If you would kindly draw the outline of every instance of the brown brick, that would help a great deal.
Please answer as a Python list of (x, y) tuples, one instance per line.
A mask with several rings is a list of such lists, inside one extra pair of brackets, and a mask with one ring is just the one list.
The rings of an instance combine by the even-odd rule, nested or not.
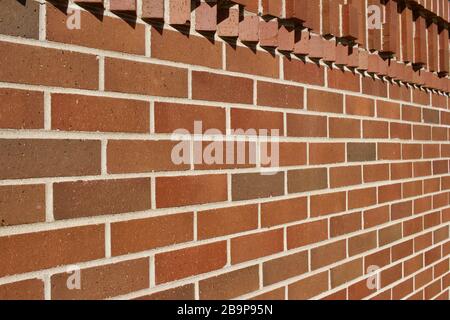
[(404, 276), (406, 277), (418, 271), (423, 268), (423, 255), (421, 254), (409, 259), (404, 262)]
[(384, 206), (368, 210), (364, 212), (364, 228), (370, 228), (379, 225), (383, 224), (389, 221), (390, 217), (390, 208), (387, 204), (387, 206)]
[(288, 300), (304, 300), (309, 299), (319, 294), (328, 290), (329, 289), (328, 282), (328, 271), (327, 271), (309, 277), (298, 281), (293, 283), (288, 286)]
[(284, 242), (283, 239), (283, 229), (277, 229), (275, 230), (248, 235), (247, 235), (231, 239), (231, 260), (232, 264), (238, 264), (243, 262), (270, 255), (283, 251)]
[(136, 300), (158, 300), (156, 301), (163, 300), (195, 300), (195, 284), (188, 284), (182, 286), (157, 292), (152, 294), (140, 297)]
[(328, 177), (326, 168), (320, 168), (316, 169), (310, 169), (294, 170), (288, 171), (288, 192), (293, 193), (304, 192), (316, 190), (325, 189), (328, 187)]
[(192, 99), (237, 103), (253, 104), (253, 81), (250, 79), (210, 73), (206, 72), (194, 71), (192, 73)]
[(362, 93), (381, 97), (387, 97), (387, 83), (381, 80), (370, 77), (363, 77), (362, 80)]
[(70, 176), (92, 175), (100, 173), (100, 142), (91, 140), (55, 140), (33, 139), (22, 139), (18, 140), (10, 139), (4, 139), (0, 141), (0, 173), (1, 179), (11, 179), (30, 178), (47, 177)]
[(376, 160), (376, 144), (374, 143), (348, 143), (347, 148), (347, 159), (349, 162), (368, 161), (372, 161)]
[(389, 180), (390, 169), (389, 164), (376, 164), (372, 165), (365, 165), (363, 166), (363, 170), (364, 182), (367, 183), (380, 181)]
[(258, 207), (255, 205), (248, 205), (246, 206), (241, 206), (208, 210), (198, 212), (197, 217), (197, 229), (198, 237), (200, 240), (243, 232), (256, 229), (258, 228)]
[(360, 120), (353, 119), (335, 118), (329, 118), (329, 134), (330, 138), (361, 138), (361, 124)]
[(345, 162), (345, 144), (341, 143), (311, 143), (309, 146), (309, 160), (311, 165), (324, 164), (329, 164), (334, 163)]
[(377, 266), (381, 268), (390, 264), (391, 263), (390, 254), (390, 248), (388, 248), (380, 251), (378, 251), (369, 255), (364, 258), (365, 269), (367, 270), (370, 266)]
[(400, 260), (413, 254), (414, 250), (413, 249), (413, 240), (408, 240), (396, 245), (391, 248), (391, 256), (392, 262)]
[(52, 104), (52, 129), (68, 131), (92, 131), (115, 132), (146, 133), (150, 132), (150, 121), (149, 102), (140, 101), (90, 96), (59, 94), (53, 94), (51, 98)]
[(331, 287), (334, 288), (343, 284), (359, 277), (363, 275), (363, 262), (362, 258), (361, 258), (343, 264), (339, 266), (335, 267), (330, 270)]
[(348, 251), (349, 256), (353, 256), (373, 249), (377, 247), (377, 235), (376, 231), (371, 231), (373, 232), (370, 232), (359, 235), (353, 237), (348, 239)]
[(124, 221), (111, 224), (111, 251), (113, 256), (123, 255), (125, 254), (150, 250), (156, 248), (191, 241), (193, 240), (193, 213), (182, 213), (180, 214), (175, 214), (135, 220)]
[(155, 268), (156, 284), (164, 283), (220, 269), (225, 266), (227, 259), (227, 246), (226, 241), (217, 242), (173, 251), (156, 254), (155, 259)]
[(8, 226), (41, 222), (45, 221), (45, 185), (18, 185), (16, 186), (0, 186), (0, 226)]
[(346, 210), (346, 192), (337, 192), (312, 196), (311, 195), (310, 202), (310, 214), (312, 217), (316, 217), (330, 214), (342, 212)]
[(202, 121), (203, 134), (206, 130), (213, 129), (217, 129), (224, 133), (225, 133), (225, 109), (213, 107), (193, 105), (188, 105), (171, 103), (155, 102), (154, 112), (155, 116), (155, 133), (172, 133), (180, 129), (186, 130), (193, 135), (194, 131), (194, 121)]
[(327, 117), (321, 116), (310, 115), (288, 114), (287, 117), (287, 135), (295, 137), (327, 137)]
[(251, 199), (260, 198), (280, 196), (284, 194), (284, 176), (283, 172), (270, 175), (265, 175), (257, 173), (232, 174), (232, 197), (233, 201), (247, 200)]
[(111, 58), (105, 58), (105, 90), (115, 92), (132, 93), (146, 95), (154, 95), (174, 97), (187, 97), (188, 91), (188, 75), (186, 69), (154, 64)]
[(284, 58), (284, 79), (293, 81), (315, 85), (324, 85), (324, 68), (314, 63), (306, 63), (301, 60)]
[(0, 42), (0, 53), (2, 57), (0, 64), (0, 79), (5, 82), (47, 86), (67, 87), (79, 89), (98, 89), (98, 62), (96, 56), (76, 52), (6, 42)]
[(8, 236), (0, 237), (0, 247), (2, 254), (2, 264), (0, 264), (0, 276), (12, 275), (51, 268), (61, 265), (65, 265), (104, 258), (105, 248), (104, 225), (92, 225), (81, 227), (69, 228)]
[(385, 245), (396, 241), (402, 238), (402, 224), (400, 223), (395, 225), (394, 225), (381, 229), (378, 231), (379, 235), (379, 242), (380, 246), (384, 246)]
[(309, 268), (308, 263), (308, 251), (304, 251), (297, 253), (286, 256), (272, 260), (263, 263), (263, 278), (265, 286), (271, 285), (293, 277), (298, 276), (307, 272)]
[(386, 185), (378, 187), (378, 203), (383, 203), (392, 201), (400, 199), (402, 195), (401, 194), (401, 183), (396, 184)]
[(261, 204), (261, 223), (262, 227), (272, 227), (277, 225), (284, 224), (292, 222), (299, 221), (306, 219), (308, 215), (308, 201), (307, 197), (300, 197), (302, 198), (297, 198), (285, 200), (275, 201), (264, 203)]
[(44, 100), (42, 92), (20, 90), (1, 88), (0, 91), (0, 128), (7, 129), (43, 129), (44, 125)]
[(81, 300), (104, 299), (145, 289), (149, 287), (150, 280), (149, 277), (149, 258), (141, 258), (141, 259), (126, 261), (113, 264), (99, 266), (80, 270), (80, 278), (81, 290), (68, 288), (67, 284), (72, 273), (60, 273), (51, 276), (51, 295), (53, 300), (70, 300), (72, 299)]
[(402, 120), (414, 122), (422, 122), (422, 110), (421, 108), (408, 105), (402, 105)]
[(28, 38), (39, 39), (39, 3), (34, 1), (2, 1), (1, 5), (0, 16), (1, 25), (0, 26), (0, 34)]
[(44, 282), (39, 279), (31, 279), (17, 282), (9, 283), (0, 286), (0, 300), (44, 300)]
[(250, 74), (275, 78), (279, 78), (279, 57), (275, 55), (275, 57), (268, 53), (260, 50), (252, 51), (245, 47), (237, 46), (234, 47), (226, 46), (227, 62), (226, 69), (232, 71), (246, 73)]
[(261, 106), (277, 107), (284, 108), (303, 109), (303, 101), (304, 91), (303, 87), (292, 86), (281, 84), (267, 82), (257, 81), (257, 89), (258, 95), (257, 100), (257, 104)]
[(143, 172), (166, 171), (180, 171), (190, 169), (190, 164), (186, 163), (176, 164), (172, 158), (172, 152), (175, 146), (181, 142), (165, 141), (124, 140), (109, 140), (107, 147), (107, 167), (109, 173), (132, 173)]
[(322, 241), (328, 239), (328, 224), (327, 220), (320, 220), (318, 221), (310, 222), (288, 227), (287, 230), (287, 243), (288, 249), (291, 249)]
[(377, 151), (378, 160), (396, 160), (401, 159), (401, 145), (398, 143), (379, 143), (378, 142)]
[(363, 138), (374, 139), (387, 139), (389, 136), (389, 124), (388, 122), (380, 121), (376, 121), (366, 120), (368, 121), (363, 121)]
[(68, 21), (71, 13), (66, 13), (68, 9), (60, 5), (54, 5), (50, 4), (46, 6), (46, 32), (47, 40), (57, 42), (78, 45), (85, 47), (124, 52), (132, 54), (145, 55), (145, 27), (142, 23), (137, 23), (133, 25), (122, 19), (118, 19), (106, 16), (99, 17), (89, 12), (81, 10), (79, 10), (81, 27), (70, 29), (66, 26), (71, 23)]
[(405, 202), (396, 203), (391, 205), (391, 220), (395, 220), (400, 219), (411, 216), (412, 214), (412, 201), (403, 201)]
[(107, 180), (83, 181), (55, 183), (53, 187), (54, 205), (54, 215), (56, 220), (69, 219), (91, 216), (115, 214), (147, 210), (151, 208), (150, 178), (139, 178), (137, 179)]
[(199, 176), (165, 177), (158, 177), (156, 180), (156, 191), (157, 207), (162, 208), (200, 204), (212, 202), (218, 202), (227, 200), (227, 182), (226, 175), (201, 175)]
[(410, 124), (400, 123), (392, 123), (391, 121), (390, 126), (390, 135), (391, 139), (393, 139), (410, 140), (412, 135), (411, 130), (411, 126)]
[(256, 296), (250, 299), (253, 300), (259, 300), (268, 301), (266, 300), (272, 301), (285, 300), (285, 287), (282, 287), (277, 289), (261, 294)]
[(340, 94), (329, 92), (309, 89), (307, 92), (308, 96), (307, 105), (308, 110), (321, 112), (338, 113), (343, 113), (343, 96)]
[(336, 262), (345, 259), (346, 255), (346, 240), (343, 240), (335, 242), (329, 244), (318, 247), (311, 250), (311, 269), (314, 270), (318, 269)]
[[(280, 142), (279, 145), (279, 166), (298, 166), (307, 164), (307, 143), (287, 142)], [(261, 159), (263, 159), (264, 153), (263, 148), (261, 148)], [(268, 144), (268, 149), (270, 149), (272, 145)]]
[(199, 295), (201, 300), (216, 300), (231, 299), (250, 292), (258, 290), (259, 286), (259, 273), (258, 266), (253, 266), (222, 274), (218, 276), (199, 281)]
[(222, 44), (205, 38), (191, 35), (186, 35), (180, 32), (163, 29), (158, 29), (152, 26), (151, 33), (151, 54), (154, 58), (203, 66), (217, 69), (221, 69), (222, 65)]
[(361, 230), (362, 226), (362, 216), (360, 212), (355, 213), (347, 214), (330, 218), (330, 236), (335, 237), (354, 232)]
[(413, 177), (412, 176), (412, 169), (413, 171), (412, 163), (392, 163), (390, 164), (391, 176), (391, 180), (405, 179)]

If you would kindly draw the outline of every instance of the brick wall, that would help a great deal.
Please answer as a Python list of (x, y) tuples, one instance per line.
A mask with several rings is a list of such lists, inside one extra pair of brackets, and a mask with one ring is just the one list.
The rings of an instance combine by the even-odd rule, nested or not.
[[(203, 2), (182, 0), (86, 0), (75, 3), (1, 0), (0, 9), (0, 299), (230, 299), (449, 299), (450, 127), (448, 61), (448, 1), (356, 1), (344, 0)], [(191, 153), (188, 163), (175, 164), (171, 152), (184, 139), (192, 151), (195, 122), (202, 121), (202, 130), (215, 129), (220, 133), (203, 137), (206, 145), (233, 129), (279, 129), (279, 166), (262, 174), (261, 164), (248, 161), (221, 164), (196, 162)], [(380, 30), (367, 28), (365, 3), (379, 6), (385, 18)], [(245, 148), (258, 159), (262, 141), (247, 135)], [(82, 288), (67, 286), (78, 273)], [(177, 129), (189, 130), (174, 141), (172, 134)], [(379, 279), (378, 289), (367, 284)]]

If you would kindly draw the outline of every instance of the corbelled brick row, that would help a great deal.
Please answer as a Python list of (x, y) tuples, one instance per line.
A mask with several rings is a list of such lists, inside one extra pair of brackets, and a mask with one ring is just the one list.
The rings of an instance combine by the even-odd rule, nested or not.
[[(234, 0), (230, 1), (144, 0), (118, 0), (46, 1), (1, 0), (0, 5), (0, 299), (263, 299), (270, 300), (299, 299), (355, 300), (364, 299), (450, 300), (450, 149), (449, 6), (447, 0), (422, 1), (402, 0)], [(380, 26), (369, 26), (366, 3), (381, 8)]]

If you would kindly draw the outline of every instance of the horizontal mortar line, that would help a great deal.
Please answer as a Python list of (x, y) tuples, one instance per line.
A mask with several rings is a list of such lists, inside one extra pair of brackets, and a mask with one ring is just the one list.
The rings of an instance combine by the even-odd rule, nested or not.
[[(331, 189), (327, 189), (314, 192), (291, 194), (275, 198), (265, 198), (240, 201), (212, 203), (183, 207), (160, 208), (147, 210), (139, 212), (131, 212), (116, 214), (91, 216), (73, 219), (59, 220), (49, 223), (47, 222), (34, 224), (0, 227), (0, 236), (7, 236), (26, 233), (54, 230), (66, 227), (78, 227), (111, 222), (118, 222), (163, 216), (172, 214), (219, 209), (223, 209), (247, 205), (254, 205), (268, 203), (285, 200), (295, 199), (299, 197), (303, 197), (334, 193)], [(379, 203), (366, 207), (361, 208), (349, 209), (344, 212), (333, 213), (325, 216), (311, 217), (307, 219), (284, 224), (271, 227), (266, 229), (275, 229), (282, 226), (286, 227), (304, 223), (310, 221), (316, 221), (348, 214), (355, 213), (404, 202), (412, 201), (426, 197), (432, 197), (447, 192), (442, 190), (434, 192), (420, 195), (408, 198), (404, 198), (384, 203)], [(418, 216), (417, 214), (410, 217), (406, 217), (402, 219), (390, 221), (380, 226), (390, 225), (392, 221), (397, 223), (408, 218), (414, 218)], [(431, 209), (420, 214), (431, 213), (446, 207)], [(372, 228), (364, 229), (368, 233)], [(347, 189), (341, 192), (351, 191)]]
[[(29, 39), (17, 39), (11, 36), (0, 36), (0, 41), (22, 44), (27, 44), (47, 48), (67, 50), (75, 52), (86, 53), (94, 55), (104, 55), (105, 57), (116, 58), (135, 62), (152, 63), (160, 65), (184, 68), (195, 71), (204, 71), (217, 74), (243, 77), (252, 79), (254, 80), (269, 81), (273, 83), (288, 84), (309, 89), (326, 89), (325, 91), (343, 94), (344, 93), (355, 96), (375, 98), (374, 96), (361, 93), (362, 87), (359, 92), (308, 84), (301, 84), (297, 81), (273, 78), (234, 71), (218, 69), (184, 63), (180, 62), (176, 62), (149, 57), (142, 55), (136, 55), (102, 50), (83, 47), (79, 45), (65, 44), (54, 42), (45, 42)], [(404, 104), (422, 106), (412, 102), (408, 102), (401, 100), (395, 100), (382, 97), (377, 97), (376, 100), (389, 101), (402, 101)], [(296, 60), (300, 60), (298, 57)]]
[[(354, 256), (329, 265), (325, 267), (302, 274), (265, 287), (265, 288), (270, 288), (269, 291), (276, 289), (280, 286), (288, 286), (296, 282), (310, 277), (321, 273), (325, 271), (329, 272), (333, 268), (342, 265), (346, 263), (357, 259), (364, 258), (368, 254), (364, 255), (359, 254)], [(368, 274), (365, 274), (349, 282), (343, 284), (335, 288), (332, 288), (332, 291), (339, 291), (351, 285), (367, 278)], [(381, 273), (381, 271), (388, 269), (393, 266), (406, 261), (412, 257), (409, 256), (390, 263), (390, 264), (379, 269)], [(418, 255), (424, 253), (429, 250), (436, 248), (442, 245), (442, 243), (438, 244), (435, 244), (421, 251), (414, 253), (414, 255)], [(254, 292), (241, 296), (235, 299), (247, 299), (254, 296)], [(323, 296), (327, 296), (330, 292), (330, 291), (324, 293), (315, 297)], [(438, 261), (428, 266), (428, 267), (433, 266), (442, 261)], [(369, 254), (377, 251), (371, 250)], [(402, 274), (403, 272), (403, 266), (402, 268)], [(420, 271), (416, 272), (420, 274)]]
[[(351, 137), (347, 138), (324, 136), (308, 137), (304, 137), (292, 135), (285, 136), (272, 134), (272, 130), (279, 130), (277, 129), (261, 129), (264, 134), (257, 135), (239, 134), (230, 134), (239, 130), (243, 131), (252, 130), (260, 131), (260, 129), (227, 128), (222, 134), (205, 134), (207, 135), (192, 133), (187, 134), (181, 133), (149, 133), (151, 132), (140, 133), (89, 131), (67, 131), (56, 129), (51, 130), (39, 129), (6, 129), (4, 128), (0, 130), (0, 138), (18, 139), (22, 138), (37, 139), (73, 139), (96, 140), (103, 139), (120, 140), (169, 141), (217, 141), (265, 141), (272, 142), (325, 143), (392, 143), (413, 144), (434, 145), (438, 144), (445, 145), (450, 145), (448, 140), (429, 140), (388, 138), (377, 138)], [(429, 124), (428, 129), (449, 129), (450, 126), (430, 126)], [(335, 118), (349, 119), (344, 116)], [(401, 123), (399, 122), (389, 122), (392, 123)]]

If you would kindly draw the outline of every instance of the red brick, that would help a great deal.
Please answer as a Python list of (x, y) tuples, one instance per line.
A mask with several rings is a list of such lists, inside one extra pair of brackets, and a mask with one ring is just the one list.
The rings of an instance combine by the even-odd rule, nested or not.
[(390, 123), (390, 135), (391, 139), (395, 139), (410, 140), (412, 136), (411, 124), (399, 123)]
[(287, 80), (310, 84), (315, 85), (324, 85), (324, 67), (320, 66), (313, 63), (306, 63), (301, 60), (284, 58), (284, 79)]
[(146, 95), (154, 95), (174, 97), (187, 97), (188, 91), (188, 75), (186, 69), (154, 64), (111, 58), (105, 58), (105, 90), (115, 92), (132, 93)]
[(379, 242), (380, 246), (384, 246), (385, 245), (396, 241), (402, 238), (402, 225), (400, 222), (399, 224), (393, 225), (379, 230), (378, 232), (379, 238)]
[(196, 175), (194, 176), (168, 177), (156, 177), (156, 204), (157, 208), (161, 208), (176, 207), (192, 205), (224, 201), (228, 200), (227, 183), (226, 175)]
[(236, 46), (237, 47), (226, 46), (226, 69), (231, 71), (244, 73), (275, 78), (279, 78), (279, 60), (278, 56), (273, 56), (266, 52), (258, 50), (254, 51), (250, 50), (246, 47)]
[(398, 143), (378, 143), (377, 146), (377, 152), (378, 160), (396, 160), (401, 159), (401, 145)]
[(150, 250), (156, 248), (191, 241), (193, 240), (193, 213), (183, 213), (142, 219), (117, 222), (111, 224), (111, 251), (113, 256), (123, 255), (125, 254)]
[(368, 183), (373, 182), (388, 180), (389, 180), (389, 164), (376, 164), (372, 165), (367, 165), (363, 166), (363, 170), (364, 182)]
[[(237, 109), (233, 108), (231, 111), (231, 129), (235, 131), (241, 129), (243, 129), (246, 133), (249, 130), (256, 130), (256, 134), (267, 136), (268, 135), (282, 136), (284, 132), (283, 114), (278, 112), (270, 112), (255, 110), (241, 109)], [(278, 130), (278, 133), (271, 131), (273, 130)]]
[(373, 232), (370, 232), (359, 235), (353, 237), (348, 239), (348, 252), (349, 256), (352, 256), (368, 251), (377, 247), (377, 236), (376, 231), (371, 231)]
[(119, 99), (115, 99), (102, 97), (75, 95), (57, 94), (51, 95), (52, 107), (52, 129), (67, 131), (92, 131), (115, 132), (148, 133), (150, 129), (150, 122), (149, 103), (142, 101)]
[(165, 9), (169, 11), (169, 19), (168, 23), (174, 25), (184, 25), (189, 23), (190, 21), (191, 4), (189, 1), (185, 0), (171, 0), (169, 3), (169, 7)]
[(327, 137), (327, 117), (321, 116), (309, 115), (291, 114), (287, 114), (287, 135), (295, 137)]
[(192, 98), (194, 99), (215, 101), (235, 103), (253, 104), (253, 82), (251, 79), (229, 76), (197, 71), (192, 71)]
[(156, 301), (163, 300), (195, 300), (195, 288), (194, 284), (189, 284), (182, 286), (156, 292), (149, 295), (143, 296), (136, 299), (138, 300), (158, 300)]
[(421, 108), (408, 105), (403, 105), (402, 108), (402, 120), (414, 122), (421, 122), (422, 120), (422, 113), (421, 115), (422, 110)]
[[(285, 200), (275, 201), (264, 203), (261, 204), (261, 223), (262, 227), (272, 227), (277, 225), (284, 224), (292, 222), (299, 221), (306, 219), (308, 214), (308, 200), (305, 196), (300, 198), (297, 198)], [(223, 228), (223, 223), (220, 227)]]
[(345, 110), (346, 114), (364, 116), (373, 117), (374, 115), (374, 100), (371, 99), (354, 96), (347, 95), (346, 98), (346, 103)]
[(363, 262), (362, 258), (361, 258), (343, 264), (335, 267), (330, 270), (331, 287), (334, 288), (357, 278), (363, 275)]
[(400, 199), (401, 199), (402, 194), (401, 193), (401, 184), (399, 183), (397, 184), (386, 185), (378, 187), (378, 203), (383, 203), (393, 201)]
[(17, 282), (9, 283), (0, 286), (0, 300), (44, 300), (44, 282), (39, 279), (31, 279)]
[(151, 208), (151, 203), (150, 178), (139, 178), (137, 179), (107, 180), (83, 181), (55, 183), (53, 187), (54, 207), (54, 215), (56, 220), (69, 219), (91, 216), (115, 214), (147, 210)]
[(308, 93), (308, 110), (321, 112), (338, 113), (343, 113), (343, 96), (340, 94), (330, 92), (314, 90), (308, 90), (307, 95)]
[(200, 281), (199, 284), (199, 295), (200, 299), (209, 300), (215, 300), (232, 299), (244, 294), (258, 290), (259, 286), (259, 273), (258, 266), (253, 266), (233, 271)]
[(0, 186), (0, 226), (8, 226), (41, 222), (45, 221), (45, 189), (44, 185), (18, 185), (14, 186)]
[(222, 43), (211, 41), (205, 38), (195, 36), (191, 35), (187, 36), (177, 31), (172, 31), (165, 29), (152, 28), (151, 33), (151, 54), (153, 58), (189, 64), (199, 65), (212, 68), (219, 69), (222, 67)]
[(282, 108), (286, 108), (303, 109), (303, 103), (304, 89), (300, 87), (274, 83), (258, 81), (257, 84), (257, 89), (258, 95), (257, 100), (257, 104), (261, 106), (277, 107)]
[(2, 248), (2, 263), (0, 266), (0, 276), (12, 275), (51, 268), (61, 265), (65, 265), (103, 258), (105, 253), (104, 226), (100, 225), (93, 225), (81, 227), (69, 228), (8, 236), (4, 236), (0, 238), (0, 248)]
[(201, 32), (215, 32), (217, 28), (217, 4), (212, 2), (210, 3), (201, 2), (195, 9), (195, 27), (196, 31)]
[(125, 20), (104, 16), (100, 19), (96, 16), (86, 11), (79, 10), (81, 27), (71, 29), (67, 28), (69, 16), (73, 14), (61, 5), (54, 5), (50, 4), (46, 6), (46, 32), (47, 40), (57, 42), (70, 44), (99, 49), (124, 52), (132, 54), (145, 55), (145, 26), (139, 23), (132, 25)]
[(287, 245), (289, 249), (300, 247), (314, 243), (323, 241), (328, 239), (328, 224), (326, 219), (322, 220), (300, 224), (299, 225), (291, 226), (287, 228)]
[(279, 229), (270, 231), (238, 237), (231, 240), (231, 264), (238, 264), (247, 261), (274, 254), (283, 251), (284, 244), (283, 235), (283, 229)]
[(335, 193), (331, 193), (319, 195), (312, 196), (310, 200), (310, 204), (311, 206), (310, 211), (311, 216), (316, 217), (336, 213), (342, 212), (346, 210), (346, 192), (337, 192)]
[(51, 294), (53, 300), (72, 300), (70, 299), (82, 300), (103, 299), (142, 290), (148, 288), (150, 283), (149, 274), (149, 258), (141, 258), (141, 259), (126, 261), (113, 264), (99, 266), (80, 270), (80, 281), (81, 289), (72, 289), (67, 286), (71, 273), (60, 273), (51, 276)]
[(79, 89), (98, 89), (98, 62), (96, 56), (76, 52), (6, 42), (0, 42), (0, 53), (2, 57), (0, 64), (0, 78), (3, 82), (7, 82), (47, 86), (67, 87)]
[(377, 117), (381, 118), (396, 119), (400, 119), (400, 112), (401, 114), (400, 104), (396, 103), (389, 102), (381, 100), (377, 100)]
[(18, 140), (10, 139), (4, 139), (0, 141), (0, 165), (0, 178), (5, 179), (36, 178), (41, 177), (76, 176), (100, 174), (100, 142), (92, 140), (65, 140), (23, 139)]
[(345, 145), (342, 143), (311, 143), (309, 146), (309, 163), (313, 165), (316, 164), (324, 164), (344, 162), (345, 160)]
[(338, 167), (330, 168), (330, 187), (333, 188), (341, 187), (360, 184), (362, 183), (362, 173), (361, 166), (349, 166), (345, 167)]
[(224, 267), (227, 261), (227, 248), (226, 241), (217, 242), (173, 251), (160, 253), (155, 256), (155, 277), (156, 284), (164, 283), (180, 279), (213, 271)]
[(241, 206), (208, 210), (198, 212), (197, 217), (197, 230), (199, 240), (223, 236), (253, 230), (258, 228), (258, 207), (255, 205), (248, 205), (246, 206)]
[(414, 250), (413, 249), (413, 240), (410, 240), (403, 242), (392, 247), (391, 250), (391, 256), (392, 262), (402, 259), (409, 256), (413, 254)]
[(362, 80), (362, 92), (365, 94), (377, 96), (382, 97), (387, 97), (387, 83), (381, 80), (370, 77), (363, 77)]
[(352, 72), (345, 71), (338, 69), (328, 69), (328, 87), (343, 90), (359, 92), (360, 90), (360, 78), (359, 74), (352, 73)]
[(20, 90), (1, 88), (0, 91), (0, 128), (5, 129), (43, 129), (44, 125), (44, 100), (42, 92)]

